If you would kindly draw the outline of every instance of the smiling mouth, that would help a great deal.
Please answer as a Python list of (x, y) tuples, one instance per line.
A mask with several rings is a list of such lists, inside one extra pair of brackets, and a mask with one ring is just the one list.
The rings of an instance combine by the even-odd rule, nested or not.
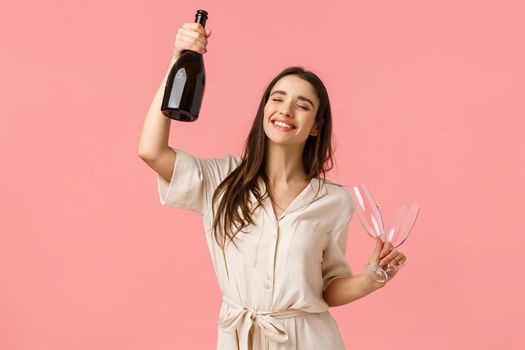
[(296, 128), (295, 126), (276, 120), (272, 120), (271, 123), (276, 127), (280, 129), (282, 129), (291, 130)]

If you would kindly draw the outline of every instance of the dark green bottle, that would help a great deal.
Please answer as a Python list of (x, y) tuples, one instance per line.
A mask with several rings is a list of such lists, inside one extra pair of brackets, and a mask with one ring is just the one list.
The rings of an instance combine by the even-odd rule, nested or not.
[[(167, 117), (175, 120), (191, 122), (198, 119), (204, 93), (205, 83), (205, 68), (202, 54), (191, 50), (184, 50), (171, 69), (167, 79), (161, 109), (162, 113)], [(208, 15), (206, 10), (198, 10), (195, 16), (195, 22), (201, 24), (204, 28)]]

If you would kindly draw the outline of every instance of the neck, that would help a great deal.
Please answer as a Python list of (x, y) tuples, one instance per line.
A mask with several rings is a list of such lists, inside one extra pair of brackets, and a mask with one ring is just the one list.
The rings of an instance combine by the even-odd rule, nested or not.
[(280, 184), (302, 183), (307, 180), (307, 176), (304, 170), (302, 156), (304, 144), (296, 145), (286, 145), (276, 144), (270, 141), (267, 142), (265, 169), (268, 179), (271, 184), (282, 183)]

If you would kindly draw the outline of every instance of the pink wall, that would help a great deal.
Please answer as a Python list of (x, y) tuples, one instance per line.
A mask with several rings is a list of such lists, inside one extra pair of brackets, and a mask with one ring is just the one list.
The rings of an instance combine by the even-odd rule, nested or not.
[[(157, 194), (156, 175), (136, 154), (142, 120), (168, 66), (178, 26), (194, 20), (194, 11), (202, 7), (210, 12), (207, 27), (213, 30), (205, 60), (208, 80), (201, 116), (197, 123), (172, 123), (171, 144), (202, 157), (239, 154), (265, 85), (284, 67), (299, 64), (321, 75), (330, 93), (335, 126), (337, 168), (329, 178), (347, 184), (366, 183), (389, 218), (403, 200), (417, 199), (422, 209), (411, 237), (400, 249), (408, 256), (407, 265), (386, 288), (350, 304), (332, 310), (349, 349), (519, 349), (525, 340), (520, 326), (524, 313), (522, 257), (525, 231), (522, 214), (525, 196), (524, 97), (525, 27), (521, 2), (439, 1), (355, 1), (325, 2), (285, 1), (132, 1), (55, 1), (9, 2), (1, 12), (0, 94), (2, 98), (0, 209), (0, 348), (9, 350), (214, 349), (220, 298), (198, 215), (187, 211), (161, 207)], [(360, 272), (374, 245), (355, 218), (352, 222), (347, 255), (355, 271)]]

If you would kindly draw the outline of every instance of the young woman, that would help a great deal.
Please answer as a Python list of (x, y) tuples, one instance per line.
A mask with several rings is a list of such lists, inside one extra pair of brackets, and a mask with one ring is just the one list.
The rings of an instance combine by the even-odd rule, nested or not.
[[(218, 349), (226, 350), (273, 349), (345, 349), (344, 344), (334, 319), (328, 311), (329, 307), (342, 305), (360, 298), (385, 285), (373, 279), (369, 273), (354, 275), (345, 257), (348, 227), (356, 206), (346, 188), (325, 179), (325, 173), (332, 168), (332, 123), (329, 99), (325, 86), (315, 74), (300, 67), (289, 67), (276, 76), (268, 85), (263, 95), (241, 156), (235, 157), (229, 154), (222, 158), (200, 159), (181, 149), (168, 147), (168, 138), (171, 120), (161, 114), (160, 109), (167, 73), (150, 107), (143, 126), (139, 148), (140, 157), (158, 173), (158, 189), (161, 205), (189, 209), (202, 215), (209, 249), (223, 298), (218, 321)], [(171, 67), (182, 51), (188, 49), (204, 53), (211, 31), (195, 23), (186, 23), (178, 30)], [(402, 265), (406, 260), (405, 255), (378, 239), (368, 265)], [(391, 272), (390, 281), (397, 272)]]

